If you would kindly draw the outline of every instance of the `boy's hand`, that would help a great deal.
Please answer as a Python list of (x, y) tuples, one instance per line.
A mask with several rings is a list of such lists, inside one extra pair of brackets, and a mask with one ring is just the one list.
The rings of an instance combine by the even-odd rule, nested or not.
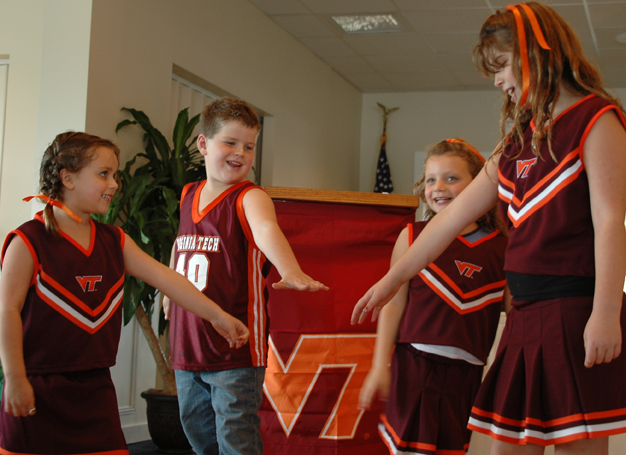
[(317, 281), (300, 271), (296, 273), (285, 274), (279, 282), (273, 283), (272, 287), (277, 290), (291, 289), (293, 290), (314, 292), (322, 290), (328, 290), (329, 288), (323, 284)]
[(33, 388), (27, 378), (25, 377), (19, 379), (9, 378), (5, 378), (4, 390), (5, 398), (5, 412), (17, 417), (26, 417), (35, 413), (35, 400)]
[(391, 379), (391, 375), (388, 367), (373, 367), (368, 374), (361, 388), (359, 397), (358, 408), (360, 409), (369, 410), (373, 402), (376, 398), (387, 401), (389, 393)]
[(228, 341), (231, 348), (235, 347), (237, 349), (243, 346), (247, 343), (250, 333), (247, 327), (238, 319), (223, 311), (220, 311), (220, 313), (216, 319), (210, 322), (218, 333)]

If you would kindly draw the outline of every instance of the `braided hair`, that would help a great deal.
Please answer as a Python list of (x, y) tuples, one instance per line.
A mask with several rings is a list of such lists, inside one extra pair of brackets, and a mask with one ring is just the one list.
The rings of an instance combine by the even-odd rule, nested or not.
[[(70, 172), (78, 172), (92, 160), (99, 147), (106, 147), (112, 150), (118, 159), (120, 152), (118, 147), (110, 141), (87, 133), (68, 131), (57, 136), (44, 152), (40, 168), (40, 193), (54, 200), (63, 201), (63, 186), (61, 178), (61, 170), (65, 169)], [(43, 215), (47, 232), (59, 236), (59, 227), (55, 218), (52, 205), (48, 204), (44, 207)]]

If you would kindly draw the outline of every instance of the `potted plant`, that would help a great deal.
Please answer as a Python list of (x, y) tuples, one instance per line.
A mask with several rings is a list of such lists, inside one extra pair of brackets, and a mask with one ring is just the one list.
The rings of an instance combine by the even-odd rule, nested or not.
[[(144, 112), (129, 108), (122, 108), (133, 117), (117, 123), (116, 132), (130, 125), (137, 125), (144, 130), (143, 142), (144, 152), (138, 154), (119, 171), (120, 188), (114, 197), (106, 214), (95, 216), (98, 221), (119, 225), (136, 243), (145, 252), (164, 264), (169, 265), (171, 249), (178, 229), (179, 217), (179, 202), (182, 190), (186, 183), (203, 179), (205, 175), (204, 163), (201, 155), (195, 146), (195, 138), (190, 138), (199, 120), (199, 115), (189, 119), (188, 109), (184, 109), (178, 114), (174, 128), (172, 148), (161, 132), (154, 127)], [(148, 424), (151, 437), (161, 451), (182, 452), (191, 450), (180, 424), (175, 377), (150, 322), (158, 296), (158, 290), (131, 276), (126, 274), (123, 299), (124, 324), (128, 324), (134, 316), (141, 328), (153, 355), (165, 387), (161, 390), (151, 389), (141, 394), (147, 401)], [(166, 322), (160, 309), (159, 335), (165, 331)], [(136, 163), (137, 158), (144, 159), (145, 163)], [(162, 423), (165, 428), (156, 428)], [(170, 435), (175, 441), (168, 441)]]

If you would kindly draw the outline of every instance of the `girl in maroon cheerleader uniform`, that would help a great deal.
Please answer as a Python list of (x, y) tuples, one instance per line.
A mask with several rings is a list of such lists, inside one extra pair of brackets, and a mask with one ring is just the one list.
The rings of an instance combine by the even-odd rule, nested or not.
[(501, 122), (503, 138), (482, 172), (446, 210), (432, 220), (407, 253), (394, 264), (390, 271), (356, 304), (352, 322), (363, 321), (371, 309), (374, 317), (404, 283), (433, 261), (467, 225), (499, 201), (510, 232), (504, 265), (513, 303), (496, 357), (480, 389), (468, 428), (493, 436), (492, 454), (542, 454), (546, 445), (555, 445), (557, 453), (608, 454), (608, 436), (626, 432), (626, 356), (621, 355), (626, 315), (623, 311), (626, 264), (626, 236), (624, 226), (626, 207), (626, 125), (622, 103), (604, 89), (599, 73), (583, 55), (580, 43), (567, 23), (553, 9), (539, 3), (533, 2), (512, 6), (487, 18), (473, 55), (480, 70), (495, 77), (495, 85), (505, 93)]
[(122, 304), (125, 273), (132, 274), (186, 304), (187, 309), (210, 321), (232, 346), (240, 347), (247, 341), (249, 333), (245, 325), (219, 308), (216, 304), (204, 296), (186, 279), (147, 255), (119, 228), (95, 222), (89, 217), (93, 213), (105, 213), (118, 186), (115, 177), (118, 167), (119, 149), (111, 142), (85, 133), (67, 132), (57, 136), (43, 155), (40, 176), (41, 194), (36, 197), (46, 202), (45, 210), (9, 234), (1, 251), (2, 275), (0, 282), (0, 356), (5, 376), (0, 415), (0, 454), (96, 454), (124, 455), (128, 453), (120, 421), (116, 395), (109, 369), (115, 363), (122, 322)]
[[(482, 378), (483, 369), (495, 337), (506, 287), (503, 267), (506, 238), (496, 227), (495, 207), (490, 213), (467, 225), (439, 258), (402, 286), (392, 301), (381, 311), (372, 367), (361, 390), (359, 406), (368, 409), (376, 396), (387, 400), (379, 427), (381, 437), (392, 453), (451, 454), (464, 454), (469, 446), (471, 431), (467, 429), (467, 421)], [(485, 160), (476, 150), (460, 139), (448, 139), (437, 144), (428, 151), (425, 161), (425, 172), (413, 189), (427, 205), (424, 219), (430, 220), (448, 206), (482, 169)], [(402, 256), (429, 221), (408, 224), (399, 236), (392, 255), (392, 265)], [(393, 351), (391, 370), (388, 364)]]

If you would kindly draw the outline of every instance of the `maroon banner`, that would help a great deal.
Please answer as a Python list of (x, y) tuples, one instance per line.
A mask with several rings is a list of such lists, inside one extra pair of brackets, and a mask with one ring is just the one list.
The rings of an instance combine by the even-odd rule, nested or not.
[(280, 278), (273, 268), (267, 280), (269, 290), (270, 344), (263, 402), (260, 411), (262, 421), (261, 428), (266, 454), (351, 454), (368, 455), (389, 453), (376, 432), (380, 408), (365, 412), (357, 408), (359, 390), (370, 368), (375, 340), (376, 324), (370, 322), (356, 326), (350, 326), (351, 312), (358, 299), (388, 270), (393, 246), (399, 233), (415, 217), (415, 209), (348, 204), (313, 202), (275, 201), (278, 222), (293, 249), (304, 272), (330, 287), (330, 291), (313, 293), (273, 290), (270, 285)]

